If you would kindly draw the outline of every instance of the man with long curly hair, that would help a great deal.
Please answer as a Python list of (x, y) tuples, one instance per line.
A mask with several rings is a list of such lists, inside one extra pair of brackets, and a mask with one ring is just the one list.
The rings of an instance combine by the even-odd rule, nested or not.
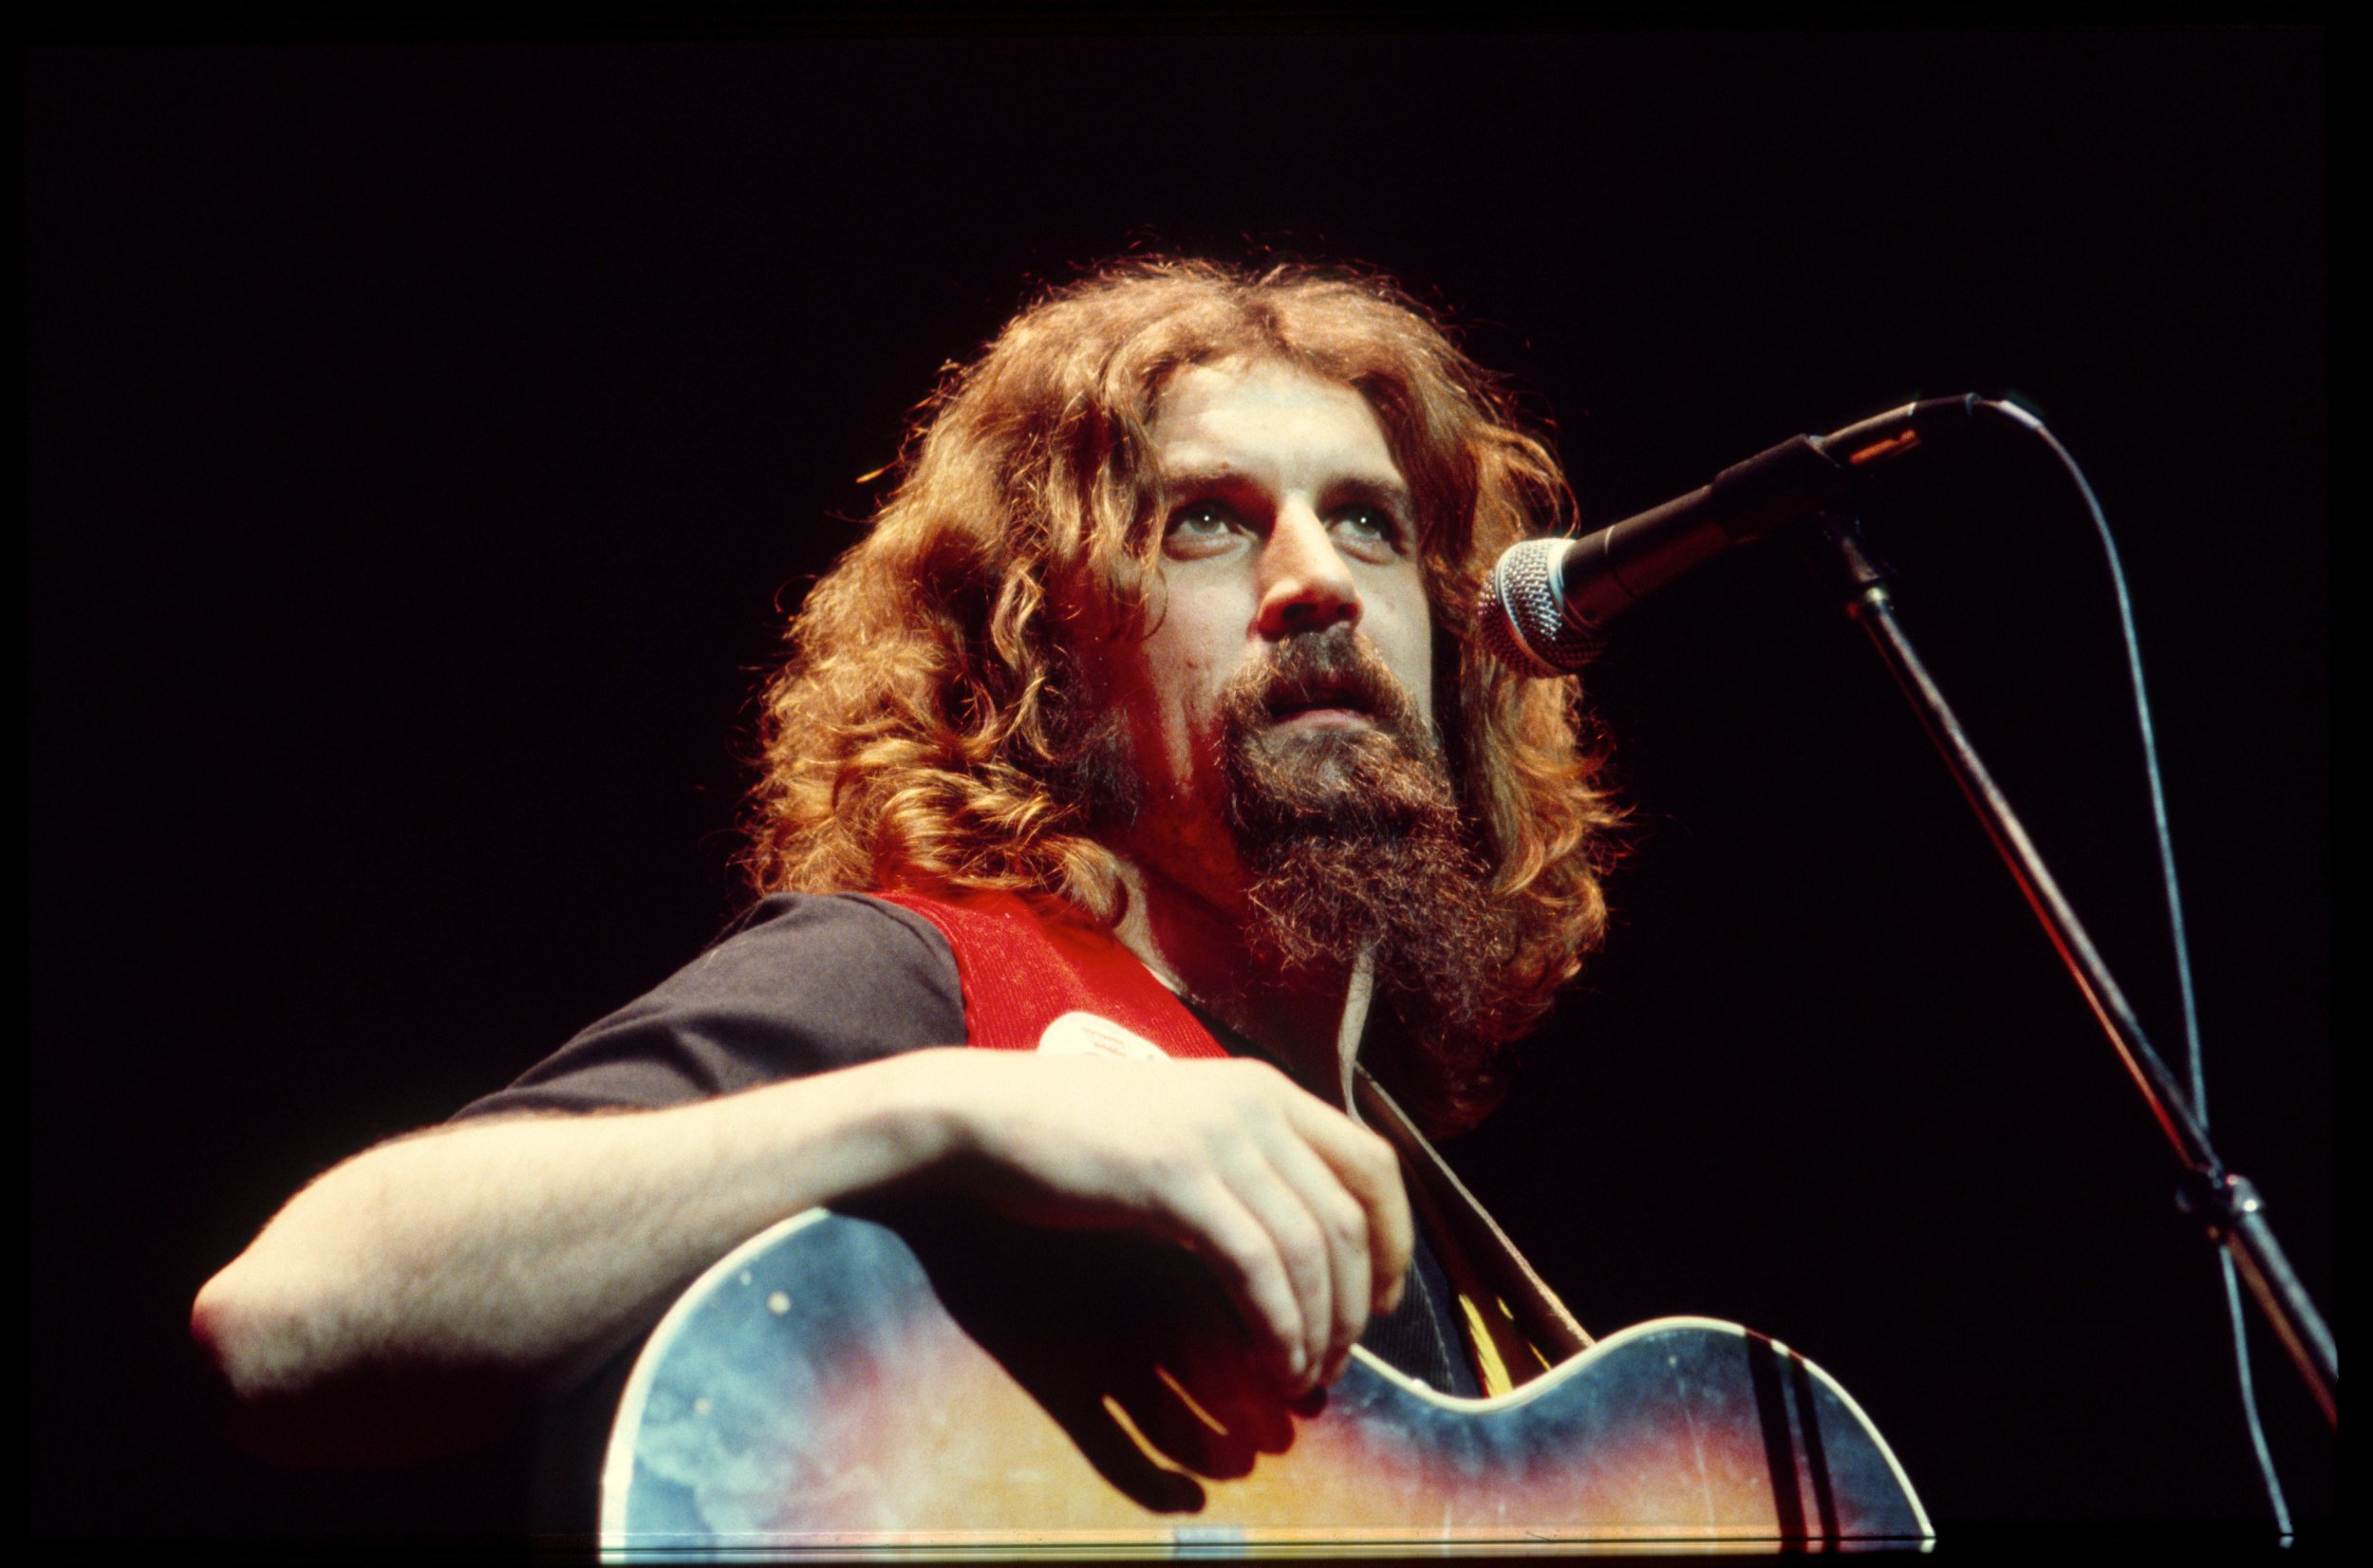
[(1109, 270), (1035, 303), (934, 398), (869, 532), (807, 596), (766, 697), (747, 866), (759, 900), (734, 930), (682, 972), (440, 1129), (375, 1148), (308, 1186), (199, 1297), (193, 1323), (264, 1447), (302, 1454), (436, 1452), (587, 1374), (733, 1243), (803, 1208), (935, 1182), (1010, 1217), (1152, 1234), (1205, 1259), (1280, 1389), (1296, 1394), (1337, 1374), (1357, 1341), (1442, 1387), (1475, 1391), (1477, 1372), (1441, 1266), (1413, 1225), (1395, 1150), (1360, 1122), (1355, 1062), (1435, 1131), (1471, 1125), (1503, 1090), (1503, 1050), (1536, 1020), (1604, 925), (1597, 872), (1613, 818), (1568, 681), (1522, 681), (1479, 651), (1471, 608), (1483, 574), (1508, 543), (1567, 520), (1562, 476), (1494, 383), (1391, 286), (1365, 276), (1146, 261)]

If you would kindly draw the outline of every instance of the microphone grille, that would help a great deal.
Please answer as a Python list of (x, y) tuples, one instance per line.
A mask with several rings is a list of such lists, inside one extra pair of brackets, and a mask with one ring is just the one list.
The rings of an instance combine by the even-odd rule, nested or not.
[(1524, 540), (1503, 552), (1485, 584), (1478, 603), (1477, 625), (1483, 644), (1496, 657), (1528, 676), (1554, 677), (1580, 669), (1594, 650), (1586, 632), (1569, 624), (1562, 602), (1562, 565), (1575, 541), (1563, 537)]

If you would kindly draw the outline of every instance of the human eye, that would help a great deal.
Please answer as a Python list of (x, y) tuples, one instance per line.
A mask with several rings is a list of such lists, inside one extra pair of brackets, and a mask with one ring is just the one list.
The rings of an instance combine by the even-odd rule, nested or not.
[(1172, 553), (1209, 554), (1224, 548), (1243, 528), (1235, 510), (1215, 499), (1205, 498), (1187, 502), (1171, 513), (1166, 534), (1166, 546)]
[(1340, 508), (1334, 516), (1334, 526), (1338, 534), (1356, 547), (1380, 554), (1397, 554), (1406, 548), (1406, 530), (1400, 518), (1388, 508), (1369, 503), (1357, 503)]

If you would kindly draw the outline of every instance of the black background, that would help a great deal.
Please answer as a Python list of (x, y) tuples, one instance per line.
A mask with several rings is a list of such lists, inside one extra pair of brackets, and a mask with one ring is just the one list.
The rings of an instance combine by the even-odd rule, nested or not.
[[(461, 1525), (495, 1489), (485, 1465), (317, 1477), (252, 1465), (213, 1436), (182, 1351), (188, 1299), (301, 1182), (373, 1140), (442, 1117), (690, 957), (738, 905), (728, 868), (752, 689), (805, 585), (852, 538), (913, 403), (1038, 285), (1130, 248), (1370, 262), (1448, 311), (1554, 429), (1588, 519), (1611, 521), (1792, 432), (1830, 428), (1918, 394), (2016, 392), (2085, 463), (2127, 553), (2190, 909), (2219, 1147), (2258, 1183), (2308, 1283), (2333, 1318), (2322, 36), (2315, 30), (1388, 35), (1181, 25), (1178, 35), (828, 36), (43, 46), (28, 56), (34, 1527), (42, 1532), (193, 1533)], [(1532, 1045), (1523, 1101), (1452, 1154), (1595, 1328), (1677, 1311), (1745, 1320), (1803, 1349), (1860, 1397), (1942, 1522), (2248, 1518), (2256, 1510), (2208, 1251), (2172, 1209), (2173, 1166), (2107, 1048), (1871, 653), (1778, 544), (1728, 557), (1635, 615), (1590, 679), (1639, 818), (1609, 949)], [(1907, 621), (2165, 1052), (2180, 1038), (2108, 581), (2075, 498), (2033, 446), (1988, 437), (1894, 470), (1868, 509)], [(2331, 1508), (2330, 1445), (2286, 1362), (2258, 1361), (2273, 1442), (2310, 1517)]]

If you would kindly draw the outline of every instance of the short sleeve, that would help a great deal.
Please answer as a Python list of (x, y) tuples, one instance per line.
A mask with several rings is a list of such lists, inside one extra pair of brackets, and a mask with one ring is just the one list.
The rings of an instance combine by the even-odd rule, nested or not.
[(860, 894), (777, 894), (763, 901), (727, 935), (650, 993), (590, 1026), (507, 1088), (464, 1106), (453, 1121), (526, 1111), (579, 1112), (615, 1109), (663, 1109), (966, 1038), (961, 984), (947, 942), (926, 920), (900, 907)]

